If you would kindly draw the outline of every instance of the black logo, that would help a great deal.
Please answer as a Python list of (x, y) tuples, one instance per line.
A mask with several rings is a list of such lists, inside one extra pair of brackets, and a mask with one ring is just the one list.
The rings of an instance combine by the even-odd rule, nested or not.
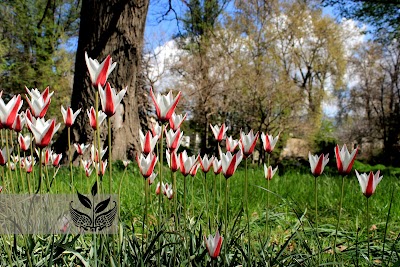
[(108, 206), (110, 201), (110, 197), (102, 201), (95, 205), (94, 198), (97, 193), (97, 183), (96, 181), (91, 190), (91, 193), (93, 202), (87, 197), (77, 192), (80, 203), (85, 207), (91, 210), (91, 216), (73, 208), (72, 205), (73, 201), (70, 202), (70, 212), (72, 220), (77, 227), (86, 230), (96, 231), (100, 231), (105, 228), (111, 226), (116, 216), (117, 210), (116, 202), (114, 200), (114, 207), (105, 212), (103, 212)]

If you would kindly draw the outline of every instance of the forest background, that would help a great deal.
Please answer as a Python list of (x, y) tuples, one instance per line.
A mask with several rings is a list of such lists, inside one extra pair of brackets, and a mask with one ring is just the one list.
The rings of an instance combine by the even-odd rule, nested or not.
[[(137, 119), (116, 128), (113, 120), (114, 131), (124, 131), (125, 143), (117, 143), (121, 135), (115, 134), (113, 157), (120, 159), (133, 156), (138, 145), (138, 129), (150, 127), (153, 111), (150, 105), (148, 92), (151, 86), (157, 91), (178, 90), (184, 94), (178, 113), (187, 112), (188, 117), (183, 127), (185, 134), (191, 136), (193, 152), (210, 153), (215, 146), (208, 124), (227, 123), (233, 136), (237, 138), (241, 129), (268, 132), (275, 135), (281, 132), (280, 148), (284, 154), (289, 142), (297, 139), (298, 152), (285, 154), (296, 157), (306, 156), (302, 151), (331, 152), (336, 142), (360, 147), (360, 159), (372, 163), (400, 166), (399, 122), (400, 116), (400, 48), (398, 40), (400, 1), (342, 1), (338, 0), (318, 1), (290, 0), (286, 1), (236, 0), (129, 1), (115, 0), (109, 2), (111, 12), (95, 1), (63, 0), (2, 0), (0, 4), (0, 80), (4, 99), (25, 91), (25, 87), (43, 90), (47, 85), (55, 92), (48, 115), (61, 121), (60, 106), (86, 107), (90, 97), (77, 97), (76, 92), (85, 90), (75, 74), (89, 78), (79, 67), (84, 60), (78, 44), (90, 26), (80, 23), (86, 18), (100, 25), (108, 25), (114, 16), (117, 21), (122, 15), (114, 11), (126, 5), (132, 5), (138, 13), (124, 20), (132, 20), (132, 32), (138, 43), (134, 68), (125, 70), (127, 76), (135, 76), (129, 90), (133, 92), (123, 103), (125, 115), (132, 109)], [(82, 142), (84, 122), (87, 118), (82, 119), (73, 131), (73, 141)], [(64, 131), (59, 134), (59, 140), (54, 144), (57, 150), (66, 150)], [(114, 84), (118, 91), (129, 84), (115, 75)], [(135, 22), (146, 20), (146, 27), (139, 23), (146, 34), (136, 33)], [(103, 61), (103, 50), (97, 49), (97, 55), (88, 55)], [(261, 147), (258, 160), (262, 161), (264, 157)]]

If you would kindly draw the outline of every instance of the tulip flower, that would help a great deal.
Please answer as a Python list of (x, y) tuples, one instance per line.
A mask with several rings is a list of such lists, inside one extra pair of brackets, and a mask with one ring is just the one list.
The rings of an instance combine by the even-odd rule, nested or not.
[(222, 172), (225, 178), (227, 179), (231, 177), (233, 175), (237, 168), (243, 158), (243, 154), (241, 149), (236, 154), (232, 155), (233, 154), (229, 151), (225, 154), (220, 151), (220, 155), (222, 168)]
[(157, 123), (159, 122), (154, 122), (156, 123), (152, 123), (152, 129), (151, 129), (153, 137), (154, 136), (158, 136), (159, 139), (161, 136), (162, 127)]
[(169, 200), (173, 199), (174, 194), (173, 192), (173, 188), (167, 184), (165, 186), (164, 195), (166, 195)]
[(165, 129), (166, 141), (167, 147), (171, 150), (169, 151), (174, 151), (178, 149), (181, 143), (183, 136), (183, 132), (180, 131), (180, 129), (177, 129), (175, 133), (171, 128), (168, 132)]
[(93, 168), (88, 167), (87, 169), (86, 167), (84, 168), (86, 177), (90, 177), (93, 171)]
[(197, 159), (194, 155), (190, 157), (189, 158), (185, 149), (184, 151), (179, 154), (179, 158), (180, 164), (179, 162), (180, 168), (180, 170), (183, 175), (186, 176), (188, 175), (193, 167), (197, 163)]
[(208, 157), (206, 153), (203, 158), (199, 157), (200, 161), (201, 168), (204, 173), (207, 173), (210, 169), (212, 165), (213, 167), (214, 156), (213, 156), (209, 158)]
[(173, 131), (177, 131), (180, 127), (184, 120), (186, 119), (187, 115), (186, 113), (183, 117), (183, 115), (176, 115), (174, 112), (169, 120), (170, 127)]
[(12, 162), (14, 163), (18, 163), (19, 159), (19, 156), (17, 156), (11, 155), (10, 157)]
[(335, 153), (338, 170), (339, 174), (346, 175), (350, 173), (356, 157), (358, 150), (358, 146), (355, 150), (354, 148), (351, 154), (350, 154), (348, 150), (346, 145), (343, 145), (342, 149), (340, 151), (339, 149), (339, 145), (336, 145), (335, 149)]
[(17, 115), (13, 124), (12, 127), (13, 130), (18, 133), (21, 132), (26, 122), (26, 120), (24, 114), (25, 113), (22, 113)]
[(148, 178), (148, 181), (149, 185), (152, 185), (154, 181), (158, 174), (153, 172)]
[(86, 63), (89, 73), (91, 81), (93, 86), (98, 87), (98, 85), (104, 86), (108, 77), (112, 71), (113, 71), (116, 66), (116, 62), (112, 63), (112, 59), (109, 54), (104, 61), (100, 64), (99, 63), (96, 59), (92, 59), (88, 56), (86, 51), (85, 53), (85, 59)]
[(18, 96), (13, 96), (11, 100), (6, 104), (5, 104), (3, 99), (1, 97), (0, 100), (0, 121), (3, 128), (12, 129), (12, 127), (20, 109), (22, 106), (23, 102), (20, 95), (16, 95)]
[(27, 92), (31, 98), (31, 101), (26, 94), (26, 99), (30, 108), (30, 110), (32, 114), (35, 118), (43, 118), (47, 112), (48, 109), (51, 102), (51, 96), (52, 96), (54, 92), (50, 93), (49, 92), (49, 87), (46, 87), (46, 88), (41, 94), (39, 90), (35, 89), (29, 90), (26, 86), (25, 88)]
[[(52, 150), (48, 149), (44, 149), (46, 150), (42, 150), (41, 159), (42, 161), (41, 162), (43, 166), (48, 165), (51, 159), (52, 155)], [(38, 151), (35, 147), (35, 151), (38, 157), (40, 158), (40, 154), (39, 149)]]
[(91, 167), (91, 166), (93, 162), (90, 160), (81, 160), (81, 163), (84, 168), (88, 168)]
[(150, 94), (153, 101), (156, 109), (156, 113), (159, 120), (159, 121), (164, 122), (169, 121), (178, 103), (181, 96), (180, 90), (175, 98), (173, 98), (172, 91), (171, 91), (166, 95), (162, 95), (158, 93), (155, 96), (152, 87), (150, 90)]
[(60, 123), (56, 124), (55, 120), (53, 119), (45, 121), (45, 119), (41, 118), (37, 118), (34, 123), (27, 120), (27, 123), (33, 134), (35, 139), (36, 145), (37, 147), (42, 148), (47, 147), (50, 143), (52, 138), (59, 128), (60, 127)]
[(125, 168), (132, 162), (130, 160), (122, 160), (124, 166)]
[(7, 162), (6, 165), (6, 167), (12, 169), (10, 170), (15, 171), (16, 167), (14, 163), (10, 162)]
[(27, 173), (31, 173), (33, 171), (33, 167), (36, 163), (35, 159), (33, 159), (33, 161), (31, 156), (27, 157), (25, 157), (24, 160), (24, 167)]
[(89, 144), (85, 145), (84, 143), (81, 144), (75, 143), (74, 146), (76, 150), (76, 151), (79, 155), (83, 155), (86, 150), (90, 145)]
[(107, 146), (106, 148), (101, 150), (100, 155), (100, 159), (99, 157), (99, 153), (97, 148), (96, 150), (93, 144), (91, 147), (91, 159), (92, 161), (97, 163), (102, 160), (103, 156), (104, 156), (108, 148)]
[[(0, 152), (0, 164), (1, 166), (5, 166), (8, 160), (7, 147), (4, 147)], [(11, 152), (12, 151), (8, 152), (11, 153)]]
[(107, 159), (104, 161), (100, 161), (100, 163), (95, 164), (95, 166), (97, 170), (99, 176), (104, 176), (104, 175), (106, 171), (107, 163)]
[(22, 151), (26, 151), (29, 150), (31, 142), (31, 138), (30, 135), (25, 136), (25, 137), (20, 133), (19, 132), (18, 140), (20, 147), (20, 148)]
[(272, 166), (267, 167), (265, 163), (264, 165), (264, 170), (265, 178), (268, 180), (272, 180), (273, 177), (277, 171), (278, 170), (278, 166), (274, 169), (272, 169)]
[(101, 85), (98, 86), (102, 107), (103, 112), (109, 117), (112, 117), (115, 113), (118, 106), (121, 102), (127, 90), (127, 86), (126, 88), (122, 90), (117, 94), (115, 89), (111, 87), (110, 83), (106, 82), (106, 87), (104, 90)]
[(261, 138), (263, 145), (263, 147), (266, 152), (270, 154), (273, 150), (279, 138), (280, 134), (274, 138), (272, 135), (268, 135), (268, 134), (261, 133)]
[(220, 173), (221, 173), (222, 169), (222, 164), (221, 160), (219, 160), (215, 158), (213, 161), (213, 171), (215, 175), (216, 173), (216, 175)]
[(157, 156), (153, 153), (151, 153), (146, 156), (142, 154), (141, 155), (136, 157), (137, 162), (139, 166), (140, 171), (143, 177), (146, 179), (150, 177), (154, 170), (155, 165), (157, 162)]
[(180, 161), (178, 156), (176, 152), (176, 151), (171, 152), (168, 150), (166, 150), (166, 156), (168, 165), (173, 173), (180, 169)]
[(67, 127), (71, 127), (74, 123), (77, 117), (81, 111), (81, 109), (79, 109), (74, 113), (72, 109), (69, 106), (66, 111), (62, 105), (61, 107), (61, 111), (66, 128)]
[[(92, 107), (91, 106), (90, 110), (87, 110), (87, 114), (89, 118), (89, 123), (93, 130), (97, 130), (96, 116), (96, 112), (94, 108)], [(107, 116), (104, 112), (99, 110), (98, 113), (98, 120), (99, 120), (98, 124), (99, 128)]]
[(207, 240), (205, 235), (204, 238), (204, 239), (208, 253), (212, 259), (216, 259), (219, 256), (222, 245), (223, 239), (223, 237), (221, 237), (218, 230), (217, 231), (214, 237), (210, 234)]
[(158, 136), (154, 136), (154, 138), (152, 134), (150, 131), (148, 131), (145, 136), (141, 130), (139, 130), (139, 136), (141, 148), (141, 152), (145, 154), (146, 155), (153, 152), (153, 151), (158, 140)]
[(239, 141), (232, 138), (232, 136), (231, 136), (227, 138), (226, 139), (226, 150), (232, 153), (234, 152), (236, 148), (239, 143)]
[(210, 124), (211, 129), (217, 142), (220, 142), (226, 138), (226, 134), (227, 128), (225, 125), (226, 124), (222, 124), (220, 128), (218, 125), (216, 125), (214, 126)]
[(197, 163), (193, 165), (189, 172), (189, 174), (193, 177), (195, 177), (200, 166), (200, 165), (201, 164)]
[(379, 182), (382, 180), (383, 176), (378, 176), (380, 175), (380, 171), (378, 170), (375, 175), (372, 171), (369, 174), (365, 173), (359, 174), (356, 169), (356, 175), (358, 179), (361, 189), (364, 195), (368, 198), (373, 195)]
[(158, 182), (156, 186), (156, 190), (155, 191), (156, 195), (159, 195), (162, 191), (163, 193), (164, 195), (165, 189), (165, 184), (162, 182), (160, 187), (160, 182)]
[(325, 167), (329, 161), (329, 157), (328, 159), (329, 154), (326, 155), (322, 154), (318, 157), (318, 155), (312, 155), (309, 151), (309, 160), (312, 174), (316, 177), (321, 175)]
[(53, 166), (55, 167), (59, 166), (60, 162), (62, 158), (62, 154), (52, 153), (51, 157), (52, 163)]
[(245, 158), (249, 157), (253, 152), (255, 148), (258, 139), (259, 133), (257, 132), (254, 136), (253, 131), (254, 130), (250, 130), (250, 131), (247, 135), (242, 132), (240, 134), (241, 138), (240, 139), (240, 146), (243, 153), (244, 157)]

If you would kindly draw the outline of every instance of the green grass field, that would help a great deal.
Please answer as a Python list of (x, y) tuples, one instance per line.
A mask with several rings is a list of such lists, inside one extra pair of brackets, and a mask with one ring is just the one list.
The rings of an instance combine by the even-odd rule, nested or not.
[[(318, 266), (318, 251), (320, 251), (320, 264), (332, 266), (397, 266), (399, 245), (397, 245), (397, 236), (400, 232), (400, 204), (398, 198), (398, 186), (397, 169), (380, 166), (368, 166), (357, 162), (355, 166), (358, 170), (382, 168), (384, 177), (375, 194), (369, 199), (370, 213), (371, 260), (367, 257), (366, 199), (363, 195), (354, 172), (345, 179), (342, 215), (338, 231), (337, 254), (333, 254), (332, 246), (334, 241), (341, 190), (341, 177), (335, 174), (335, 169), (328, 167), (323, 175), (317, 178), (318, 188), (318, 234), (315, 228), (315, 208), (314, 177), (307, 171), (307, 167), (286, 169), (273, 177), (270, 182), (269, 209), (267, 205), (267, 184), (262, 167), (250, 166), (248, 171), (249, 185), (249, 208), (251, 240), (251, 261), (253, 266)], [(30, 254), (32, 266), (42, 266), (52, 258), (53, 264), (60, 266), (78, 266), (86, 264), (93, 267), (94, 257), (98, 257), (97, 266), (110, 266), (109, 256), (116, 266), (157, 266), (158, 264), (168, 266), (225, 266), (246, 265), (248, 254), (248, 235), (246, 231), (246, 218), (243, 208), (244, 199), (243, 194), (245, 173), (244, 168), (239, 168), (235, 175), (229, 179), (228, 232), (224, 228), (225, 179), (210, 172), (205, 179), (200, 169), (195, 177), (187, 176), (186, 213), (183, 207), (183, 175), (177, 174), (177, 190), (173, 197), (177, 197), (179, 225), (178, 230), (174, 225), (174, 200), (169, 200), (163, 196), (162, 212), (163, 224), (162, 229), (158, 228), (158, 197), (155, 193), (156, 181), (150, 188), (147, 225), (143, 237), (144, 187), (144, 180), (138, 171), (136, 164), (130, 164), (126, 170), (119, 161), (113, 164), (113, 192), (117, 193), (121, 184), (121, 229), (118, 238), (105, 237), (98, 239), (94, 246), (93, 235), (84, 235), (75, 240), (72, 235), (58, 236), (55, 241), (56, 246), (51, 250), (48, 243), (52, 236), (33, 237), (31, 241), (34, 247)], [(225, 239), (219, 260), (211, 261), (207, 254), (203, 239), (203, 235), (214, 234), (218, 228)], [(18, 239), (20, 253), (15, 256), (5, 253), (11, 250), (11, 237), (2, 237), (3, 253), (1, 267), (20, 261), (20, 266), (29, 265), (24, 251), (24, 239)], [(70, 193), (69, 168), (61, 168), (51, 189), (51, 193)], [(81, 194), (88, 194), (95, 179), (94, 173), (90, 180), (83, 175), (80, 169), (74, 168), (74, 177), (76, 188)], [(172, 182), (170, 171), (166, 167), (163, 171), (163, 181)], [(104, 175), (102, 188), (108, 193), (108, 175)], [(268, 223), (266, 228), (266, 212), (268, 212)], [(52, 254), (60, 248), (61, 254)], [(92, 252), (96, 247), (98, 251), (96, 255)], [(49, 168), (48, 172), (51, 176), (53, 169)]]

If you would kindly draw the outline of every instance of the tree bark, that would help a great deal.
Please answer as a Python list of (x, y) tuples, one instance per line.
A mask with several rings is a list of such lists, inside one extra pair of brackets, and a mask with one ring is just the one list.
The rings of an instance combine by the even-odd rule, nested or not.
[[(71, 142), (88, 143), (93, 141), (93, 131), (90, 127), (86, 110), (95, 105), (95, 93), (97, 89), (92, 88), (85, 61), (84, 53), (87, 52), (89, 57), (96, 59), (100, 62), (104, 60), (107, 55), (111, 55), (113, 61), (117, 62), (117, 66), (111, 74), (108, 79), (112, 87), (119, 91), (127, 86), (128, 90), (116, 113), (112, 118), (112, 153), (113, 159), (121, 159), (132, 156), (138, 147), (138, 132), (140, 127), (137, 97), (137, 79), (140, 72), (142, 48), (143, 44), (145, 24), (148, 8), (149, 0), (83, 0), (80, 19), (80, 28), (78, 45), (76, 57), (74, 83), (71, 101), (71, 106), (74, 111), (82, 107), (82, 112), (78, 117), (72, 130)], [(65, 129), (56, 143), (55, 150), (64, 152), (68, 149)], [(102, 126), (101, 140), (105, 141), (107, 137), (106, 122)]]

